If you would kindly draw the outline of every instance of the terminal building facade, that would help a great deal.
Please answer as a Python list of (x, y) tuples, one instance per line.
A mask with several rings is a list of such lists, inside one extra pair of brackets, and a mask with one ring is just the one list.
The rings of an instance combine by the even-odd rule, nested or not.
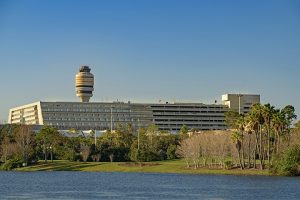
[(252, 104), (260, 102), (260, 95), (238, 94), (228, 94), (222, 95), (223, 104), (184, 103), (159, 103), (155, 104), (151, 103), (111, 102), (88, 102), (94, 89), (94, 76), (90, 73), (91, 69), (87, 66), (82, 66), (79, 72), (76, 76), (76, 93), (82, 102), (48, 102), (40, 101), (22, 106), (10, 109), (8, 119), (8, 123), (15, 124), (42, 125), (46, 125), (53, 126), (61, 130), (77, 129), (78, 130), (114, 130), (117, 124), (125, 125), (130, 123), (135, 130), (141, 127), (146, 127), (152, 124), (157, 125), (160, 130), (172, 131), (174, 132), (179, 131), (184, 124), (190, 129), (194, 128), (200, 130), (222, 130), (226, 129), (224, 113), (230, 110), (234, 110), (244, 113), (248, 112)]
[[(114, 102), (109, 103), (101, 102), (97, 103), (91, 102), (38, 102), (10, 109), (8, 123), (19, 123), (37, 125), (47, 125), (54, 126), (61, 130), (75, 129), (82, 130), (88, 130), (92, 129), (101, 130), (114, 129), (117, 123), (124, 125), (130, 123), (134, 128), (145, 127), (152, 123), (158, 126), (160, 130), (177, 131), (185, 124), (190, 129), (194, 128), (201, 130), (221, 130), (226, 129), (224, 113), (231, 109), (231, 105), (237, 112), (240, 108), (244, 113), (248, 112), (251, 105), (259, 102), (259, 95), (243, 95), (244, 98), (249, 97), (250, 101), (243, 101), (236, 105), (236, 95), (230, 94), (222, 104), (183, 103), (166, 103), (152, 104)], [(233, 102), (231, 102), (230, 98), (233, 98)]]

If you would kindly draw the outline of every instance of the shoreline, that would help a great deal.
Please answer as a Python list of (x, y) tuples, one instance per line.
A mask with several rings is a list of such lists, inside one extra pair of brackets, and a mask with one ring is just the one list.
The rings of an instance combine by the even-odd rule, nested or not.
[(50, 171), (70, 171), (93, 172), (114, 172), (137, 173), (151, 173), (174, 174), (178, 174), (211, 175), (221, 175), (254, 176), (275, 176), (270, 174), (268, 170), (250, 169), (246, 169), (242, 170), (238, 168), (239, 169), (217, 169), (209, 168), (187, 169), (183, 161), (181, 160), (162, 161), (150, 162), (143, 162), (144, 167), (132, 162), (133, 165), (129, 162), (79, 162), (55, 160), (54, 162), (49, 161), (45, 164), (44, 161), (40, 161), (35, 165), (15, 169), (12, 171), (25, 172)]

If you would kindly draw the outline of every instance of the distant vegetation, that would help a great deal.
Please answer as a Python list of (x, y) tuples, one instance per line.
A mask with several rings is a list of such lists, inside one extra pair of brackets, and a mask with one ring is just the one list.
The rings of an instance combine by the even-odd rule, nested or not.
[(123, 126), (119, 124), (113, 132), (108, 131), (97, 138), (95, 146), (94, 134), (93, 130), (88, 136), (75, 129), (68, 132), (75, 137), (67, 137), (62, 135), (53, 127), (45, 126), (37, 133), (33, 133), (30, 126), (20, 125), (5, 125), (0, 128), (0, 154), (3, 170), (9, 170), (35, 164), (42, 161), (47, 164), (53, 160), (64, 160), (86, 162), (127, 162), (138, 163), (179, 159), (183, 159), (186, 166), (181, 167), (192, 170), (199, 169), (213, 169), (234, 170), (238, 168), (242, 169), (253, 169), (260, 170), (269, 169), (273, 174), (288, 175), (299, 175), (300, 155), (300, 121), (292, 128), (292, 122), (296, 117), (293, 106), (287, 106), (282, 109), (276, 109), (269, 104), (263, 105), (256, 103), (248, 114), (242, 115), (231, 111), (226, 114), (225, 119), (230, 130), (224, 131), (208, 131), (188, 130), (188, 126), (183, 126), (178, 134), (172, 134), (165, 131), (161, 131), (153, 123), (148, 127), (134, 131), (130, 124)]
[(70, 134), (75, 136), (68, 137), (61, 135), (56, 128), (48, 126), (44, 126), (38, 133), (34, 134), (30, 126), (22, 125), (5, 125), (0, 129), (1, 145), (1, 151), (0, 156), (3, 163), (3, 169), (8, 170), (19, 167), (33, 164), (39, 160), (44, 160), (44, 162), (50, 162), (53, 160), (64, 160), (88, 162), (116, 162), (135, 161), (140, 162), (157, 161), (177, 158), (176, 149), (179, 144), (180, 138), (180, 134), (173, 134), (159, 131), (155, 125), (150, 125), (147, 129), (141, 128), (135, 134), (130, 125), (122, 126), (118, 124), (116, 129), (112, 132), (108, 131), (97, 138), (95, 147), (94, 133), (93, 131), (87, 136), (84, 134), (77, 134), (81, 131), (70, 130)]

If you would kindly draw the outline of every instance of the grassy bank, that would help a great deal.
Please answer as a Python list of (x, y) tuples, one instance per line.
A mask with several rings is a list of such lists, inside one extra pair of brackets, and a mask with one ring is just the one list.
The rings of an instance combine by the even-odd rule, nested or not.
[(33, 166), (18, 168), (17, 171), (75, 171), (98, 172), (141, 172), (164, 173), (203, 174), (212, 174), (235, 175), (269, 175), (268, 170), (261, 170), (247, 169), (243, 170), (239, 169), (224, 170), (220, 169), (210, 169), (206, 168), (194, 169), (186, 169), (185, 164), (183, 160), (174, 160), (170, 161), (162, 161), (156, 162), (146, 163), (142, 166), (138, 164), (132, 163), (120, 163), (116, 162), (112, 163), (104, 162), (79, 162), (61, 161), (57, 161), (45, 163), (42, 160)]

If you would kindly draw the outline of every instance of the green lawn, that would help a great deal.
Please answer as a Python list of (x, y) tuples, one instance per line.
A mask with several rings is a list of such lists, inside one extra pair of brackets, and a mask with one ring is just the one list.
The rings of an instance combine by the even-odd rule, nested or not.
[[(134, 165), (134, 163), (128, 163), (133, 165), (131, 166), (125, 166), (126, 163), (114, 162), (113, 163), (107, 162), (79, 162), (61, 161), (57, 161), (45, 163), (42, 161), (38, 162), (37, 165), (15, 169), (18, 171), (75, 171), (98, 172), (142, 172), (165, 173), (175, 173), (198, 174), (213, 174), (236, 175), (269, 175), (268, 170), (264, 170), (244, 169), (246, 170), (234, 169), (228, 170), (203, 168), (197, 169), (186, 169), (185, 164), (183, 160), (173, 160), (171, 161), (165, 161), (151, 162), (149, 166)], [(149, 164), (148, 162), (144, 164)]]

